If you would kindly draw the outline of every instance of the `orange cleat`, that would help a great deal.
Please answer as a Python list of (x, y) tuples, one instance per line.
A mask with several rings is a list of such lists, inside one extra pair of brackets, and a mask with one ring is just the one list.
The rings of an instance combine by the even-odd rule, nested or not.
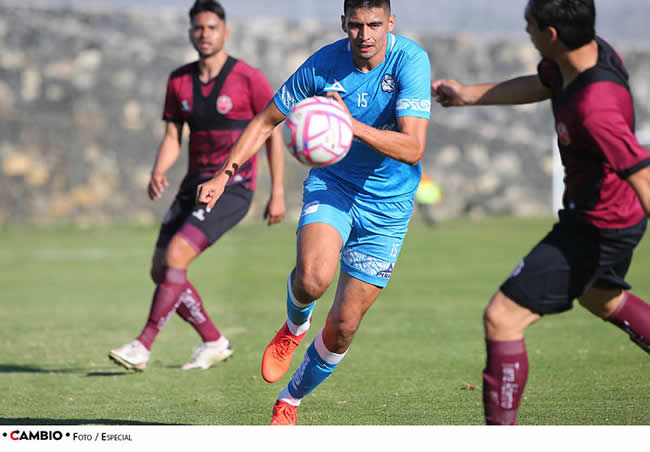
[(273, 408), (273, 415), (271, 425), (295, 425), (298, 423), (297, 412), (297, 407), (283, 401), (277, 400)]
[(261, 372), (264, 380), (270, 383), (274, 383), (284, 376), (290, 365), (294, 353), (304, 337), (306, 332), (298, 336), (294, 336), (289, 329), (286, 321), (281, 330), (275, 336), (265, 350), (262, 360)]

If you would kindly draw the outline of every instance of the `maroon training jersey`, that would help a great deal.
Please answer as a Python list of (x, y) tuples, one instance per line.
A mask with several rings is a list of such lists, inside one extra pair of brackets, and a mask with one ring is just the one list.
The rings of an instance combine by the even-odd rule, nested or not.
[(625, 179), (632, 174), (650, 164), (650, 155), (647, 150), (640, 146), (634, 134), (635, 122), (633, 102), (628, 83), (628, 74), (620, 58), (613, 48), (603, 40), (597, 37), (598, 51), (597, 65), (580, 74), (565, 89), (558, 65), (553, 60), (543, 59), (537, 68), (541, 82), (552, 90), (552, 104), (560, 152), (565, 171), (565, 190), (561, 217), (591, 224), (602, 229), (613, 229), (630, 227), (641, 221), (645, 213), (634, 191)]
[[(253, 117), (264, 109), (273, 96), (273, 91), (267, 79), (262, 72), (239, 60), (229, 57), (219, 74), (216, 78), (205, 84), (200, 81), (198, 62), (187, 64), (173, 71), (169, 77), (163, 115), (163, 120), (181, 123), (187, 122), (190, 129), (188, 175), (214, 174), (223, 166), (233, 145), (248, 123)], [(240, 184), (253, 191), (256, 185), (257, 153), (239, 169), (227, 184)]]

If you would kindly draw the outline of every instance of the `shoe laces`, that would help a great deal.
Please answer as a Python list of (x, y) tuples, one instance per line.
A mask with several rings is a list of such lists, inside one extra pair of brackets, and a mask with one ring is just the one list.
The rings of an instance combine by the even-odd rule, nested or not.
[(275, 355), (279, 358), (285, 359), (287, 354), (291, 354), (298, 347), (300, 342), (291, 335), (284, 335), (278, 342), (274, 348)]
[(281, 417), (285, 419), (290, 423), (295, 424), (296, 418), (296, 407), (287, 404), (287, 405), (282, 404), (276, 407), (275, 418)]

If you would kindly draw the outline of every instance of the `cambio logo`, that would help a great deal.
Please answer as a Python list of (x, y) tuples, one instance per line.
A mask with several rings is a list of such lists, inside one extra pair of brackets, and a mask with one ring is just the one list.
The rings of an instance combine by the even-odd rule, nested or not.
[[(48, 441), (53, 440), (60, 441), (63, 437), (63, 433), (60, 431), (25, 431), (15, 430), (10, 433), (9, 436), (10, 439), (16, 441), (20, 440), (37, 441)], [(6, 436), (6, 432), (5, 434), (2, 436)]]

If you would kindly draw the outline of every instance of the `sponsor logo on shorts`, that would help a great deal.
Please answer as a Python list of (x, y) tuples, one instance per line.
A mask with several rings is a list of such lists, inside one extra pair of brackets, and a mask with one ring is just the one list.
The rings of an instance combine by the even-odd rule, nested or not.
[(320, 202), (318, 201), (313, 201), (313, 202), (306, 204), (303, 209), (302, 216), (303, 216), (317, 212)]
[(391, 276), (394, 268), (393, 264), (390, 264), (388, 268), (384, 270), (379, 270), (381, 271), (377, 272), (377, 276), (384, 279), (390, 279)]
[(378, 259), (348, 248), (343, 249), (342, 256), (341, 255), (342, 262), (358, 271), (370, 276), (375, 276), (384, 279), (390, 279), (391, 276), (394, 269), (394, 265), (395, 264)]
[(201, 221), (204, 221), (205, 219), (205, 213), (204, 209), (201, 208), (192, 212), (192, 215)]
[(510, 276), (510, 278), (513, 278), (519, 275), (523, 269), (525, 265), (525, 263), (523, 259), (522, 259), (513, 271)]

